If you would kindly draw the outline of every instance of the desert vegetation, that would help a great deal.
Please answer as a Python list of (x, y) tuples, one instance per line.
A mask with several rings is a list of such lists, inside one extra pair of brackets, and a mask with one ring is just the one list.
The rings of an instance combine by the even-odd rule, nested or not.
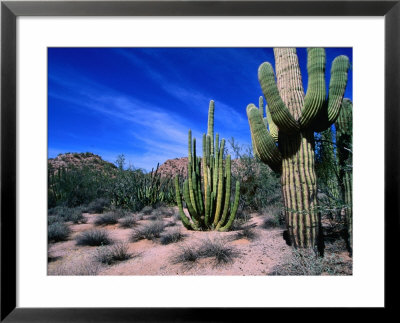
[(258, 71), (259, 81), (267, 104), (261, 96), (257, 107), (251, 103), (243, 112), (247, 111), (252, 145), (243, 146), (232, 137), (226, 141), (214, 133), (214, 115), (218, 113), (218, 107), (211, 100), (208, 110), (208, 123), (202, 138), (202, 156), (197, 153), (196, 140), (188, 128), (188, 156), (168, 160), (149, 172), (126, 165), (124, 155), (118, 156), (114, 165), (91, 153), (67, 153), (48, 160), (48, 275), (352, 275), (352, 101), (343, 98), (349, 64), (346, 57), (341, 56), (334, 60), (331, 70), (329, 92), (325, 88), (325, 51), (320, 48), (308, 50), (308, 90), (304, 94), (296, 49), (279, 48), (275, 50), (275, 71), (270, 63), (262, 63)]

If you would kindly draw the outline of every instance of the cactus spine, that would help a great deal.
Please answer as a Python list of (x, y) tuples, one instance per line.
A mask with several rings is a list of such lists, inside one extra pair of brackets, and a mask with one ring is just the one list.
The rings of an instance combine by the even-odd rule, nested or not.
[(341, 110), (338, 118), (335, 124), (336, 130), (336, 138), (338, 150), (337, 151), (339, 163), (339, 177), (342, 193), (342, 197), (346, 205), (345, 215), (347, 231), (348, 245), (351, 255), (352, 251), (352, 151), (352, 102), (348, 99), (344, 99), (343, 101)]
[(217, 133), (214, 140), (214, 102), (211, 100), (209, 108), (207, 134), (203, 134), (202, 147), (203, 155), (201, 158), (196, 156), (196, 140), (192, 138), (191, 130), (189, 130), (188, 141), (188, 179), (184, 181), (183, 188), (183, 197), (189, 213), (190, 219), (185, 213), (183, 209), (182, 197), (178, 177), (175, 177), (175, 181), (176, 199), (183, 225), (188, 229), (193, 230), (207, 230), (214, 229), (220, 231), (228, 231), (232, 225), (238, 208), (240, 185), (239, 181), (236, 182), (235, 193), (233, 203), (230, 203), (231, 195), (231, 157), (229, 154), (224, 161), (224, 152), (225, 140), (223, 139), (219, 143), (219, 136)]
[(275, 56), (277, 81), (275, 81), (274, 71), (270, 63), (266, 62), (259, 67), (258, 76), (261, 87), (268, 104), (267, 109), (267, 127), (256, 106), (252, 104), (248, 105), (247, 112), (256, 155), (273, 170), (281, 173), (281, 180), (286, 220), (290, 241), (295, 247), (306, 248), (316, 248), (321, 253), (323, 248), (320, 218), (317, 208), (317, 192), (314, 162), (314, 132), (325, 130), (337, 120), (346, 85), (349, 62), (346, 56), (337, 56), (332, 65), (328, 98), (326, 97), (325, 80), (325, 50), (321, 48), (312, 48), (307, 50), (308, 56), (307, 68), (308, 72), (308, 90), (306, 96), (304, 93), (296, 49), (292, 48), (278, 48), (273, 51)]

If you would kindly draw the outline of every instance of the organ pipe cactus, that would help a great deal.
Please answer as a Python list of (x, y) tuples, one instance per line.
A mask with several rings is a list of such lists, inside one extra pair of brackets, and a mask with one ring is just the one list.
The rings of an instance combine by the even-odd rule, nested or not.
[(214, 136), (214, 102), (211, 100), (209, 108), (207, 134), (203, 134), (202, 142), (203, 154), (201, 158), (196, 155), (196, 139), (192, 139), (191, 129), (189, 130), (188, 141), (188, 159), (187, 174), (188, 178), (183, 182), (183, 198), (189, 213), (189, 217), (184, 213), (182, 198), (178, 176), (175, 177), (176, 200), (183, 225), (188, 229), (193, 230), (209, 230), (228, 231), (232, 225), (238, 208), (240, 184), (238, 180), (236, 183), (235, 194), (231, 204), (231, 157), (229, 154), (224, 161), (224, 153), (225, 139), (219, 140), (219, 135)]
[(342, 190), (342, 196), (346, 206), (345, 212), (348, 241), (348, 245), (351, 255), (352, 251), (352, 154), (351, 150), (352, 144), (352, 102), (348, 99), (344, 99), (343, 101), (341, 110), (338, 118), (335, 124), (336, 130), (337, 152), (339, 164), (339, 179)]
[(304, 248), (313, 248), (322, 254), (323, 244), (320, 215), (317, 205), (317, 191), (314, 161), (314, 132), (319, 132), (326, 129), (335, 122), (338, 117), (347, 81), (347, 74), (350, 62), (346, 56), (337, 56), (332, 64), (328, 97), (326, 93), (325, 78), (325, 50), (321, 48), (311, 48), (307, 50), (308, 90), (304, 93), (296, 48), (275, 48), (274, 52), (276, 68), (276, 81), (273, 68), (267, 61), (258, 68), (258, 76), (261, 87), (268, 104), (266, 108), (267, 116), (267, 126), (258, 109), (253, 104), (247, 105), (247, 114), (256, 155), (273, 170), (281, 174), (281, 180), (289, 242), (295, 247)]

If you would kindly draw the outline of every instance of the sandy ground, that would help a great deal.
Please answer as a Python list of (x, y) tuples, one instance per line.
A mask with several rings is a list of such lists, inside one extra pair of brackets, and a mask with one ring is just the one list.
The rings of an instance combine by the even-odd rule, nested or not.
[[(171, 225), (166, 227), (161, 236), (178, 229), (185, 237), (180, 241), (163, 246), (158, 239), (152, 240), (142, 240), (135, 242), (130, 242), (130, 238), (134, 229), (151, 222), (149, 216), (145, 216), (132, 228), (121, 228), (118, 224), (98, 227), (93, 224), (98, 214), (84, 214), (88, 221), (84, 224), (69, 224), (72, 231), (67, 241), (49, 244), (48, 253), (49, 258), (48, 269), (48, 275), (190, 275), (270, 275), (275, 265), (280, 265), (291, 252), (291, 247), (287, 246), (282, 236), (283, 228), (265, 229), (261, 227), (264, 219), (263, 215), (253, 214), (247, 225), (251, 225), (256, 237), (250, 240), (245, 238), (236, 239), (236, 234), (240, 231), (233, 231), (224, 233), (212, 231), (206, 232), (190, 231), (185, 229), (176, 217), (163, 217), (163, 223)], [(94, 228), (106, 229), (114, 243), (121, 242), (126, 243), (132, 256), (130, 259), (110, 265), (101, 264), (95, 260), (95, 255), (99, 247), (80, 246), (76, 245), (75, 237), (82, 232)], [(176, 255), (182, 252), (183, 248), (190, 248), (194, 250), (206, 240), (218, 241), (235, 252), (231, 262), (222, 263), (217, 266), (214, 258), (201, 258), (194, 262), (184, 263), (178, 263), (174, 261)]]

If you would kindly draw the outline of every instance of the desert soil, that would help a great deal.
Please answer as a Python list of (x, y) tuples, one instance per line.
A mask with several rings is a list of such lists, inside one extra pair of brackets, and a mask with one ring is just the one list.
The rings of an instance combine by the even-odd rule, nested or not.
[[(130, 242), (130, 238), (134, 229), (151, 222), (149, 216), (145, 216), (132, 228), (121, 228), (118, 224), (99, 227), (94, 225), (94, 221), (99, 214), (84, 214), (88, 223), (80, 224), (69, 223), (72, 232), (67, 241), (48, 244), (48, 275), (86, 275), (90, 274), (105, 275), (266, 275), (271, 274), (274, 267), (282, 263), (291, 251), (291, 247), (287, 246), (282, 236), (283, 229), (279, 228), (265, 229), (261, 227), (265, 216), (258, 214), (252, 214), (250, 220), (246, 225), (252, 226), (256, 237), (250, 240), (245, 238), (236, 239), (236, 234), (240, 231), (220, 232), (211, 231), (207, 232), (190, 231), (184, 228), (180, 220), (175, 216), (163, 217), (164, 224), (169, 224), (161, 235), (178, 230), (185, 236), (181, 241), (165, 245), (160, 244), (160, 239)], [(121, 242), (127, 244), (128, 249), (132, 256), (130, 259), (110, 265), (99, 264), (95, 259), (95, 255), (99, 247), (80, 246), (76, 244), (75, 237), (82, 232), (94, 228), (100, 228), (108, 231), (114, 242)], [(215, 258), (202, 258), (192, 263), (174, 263), (174, 257), (181, 252), (183, 248), (190, 248), (194, 250), (206, 240), (219, 241), (232, 250), (235, 255), (230, 262), (216, 265)]]

